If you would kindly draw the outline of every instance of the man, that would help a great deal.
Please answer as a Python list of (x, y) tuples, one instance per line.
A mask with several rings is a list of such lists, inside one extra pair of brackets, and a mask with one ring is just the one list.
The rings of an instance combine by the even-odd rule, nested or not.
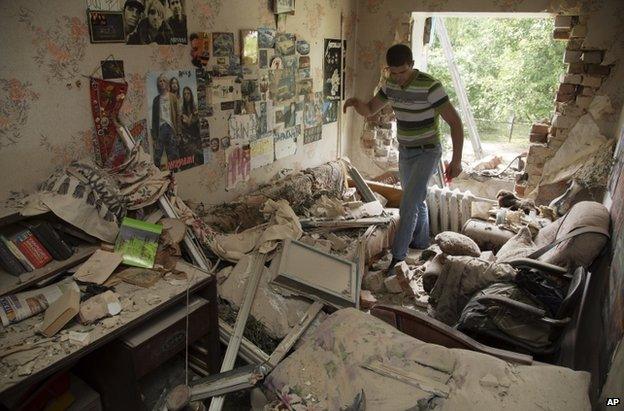
[(166, 153), (168, 161), (179, 158), (178, 141), (180, 118), (177, 97), (169, 91), (169, 79), (162, 73), (157, 80), (157, 86), (159, 94), (153, 99), (152, 108), (152, 124), (151, 133), (154, 144), (154, 161), (156, 166), (160, 168), (162, 154), (164, 149)]
[(386, 105), (392, 105), (397, 119), (397, 136), (399, 144), (399, 171), (403, 194), (400, 206), (400, 224), (393, 242), (391, 268), (397, 263), (405, 259), (408, 247), (422, 249), (429, 245), (429, 229), (428, 212), (425, 200), (427, 192), (427, 183), (440, 160), (441, 150), (438, 127), (438, 115), (442, 117), (450, 126), (453, 146), (453, 156), (445, 172), (446, 179), (452, 179), (462, 172), (461, 162), (463, 142), (463, 130), (461, 120), (448, 98), (440, 82), (432, 77), (413, 68), (414, 63), (411, 50), (408, 46), (398, 44), (389, 48), (386, 55), (387, 65), (386, 69), (387, 78), (376, 95), (368, 103), (356, 98), (350, 98), (345, 101), (343, 112), (349, 107), (353, 107), (360, 115), (368, 117), (378, 112)]
[(149, 3), (146, 10), (147, 16), (139, 21), (134, 31), (128, 37), (127, 44), (138, 45), (143, 45), (155, 42), (161, 45), (166, 45), (171, 44), (171, 40), (173, 33), (165, 19), (165, 8), (160, 1), (154, 0)]
[(129, 36), (135, 29), (142, 16), (144, 8), (143, 0), (126, 0), (124, 6), (123, 13), (124, 11), (124, 28), (126, 37), (126, 41)]
[(167, 21), (168, 24), (172, 30), (173, 33), (171, 41), (171, 44), (187, 43), (187, 28), (186, 15), (182, 13), (182, 0), (169, 0), (169, 8), (172, 14)]

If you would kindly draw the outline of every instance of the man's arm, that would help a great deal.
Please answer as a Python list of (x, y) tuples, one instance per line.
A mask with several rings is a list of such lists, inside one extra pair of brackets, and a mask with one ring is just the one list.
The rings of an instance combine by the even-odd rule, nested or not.
[(453, 151), (452, 159), (445, 172), (447, 179), (450, 179), (458, 176), (462, 172), (461, 162), (464, 136), (463, 131), (463, 126), (460, 118), (457, 112), (451, 103), (449, 102), (441, 105), (437, 110), (444, 120), (450, 126)]
[(389, 102), (381, 100), (378, 96), (374, 96), (370, 101), (366, 103), (361, 100), (357, 98), (350, 98), (345, 101), (343, 108), (343, 113), (346, 113), (347, 107), (354, 107), (357, 113), (365, 117), (373, 115), (380, 111)]

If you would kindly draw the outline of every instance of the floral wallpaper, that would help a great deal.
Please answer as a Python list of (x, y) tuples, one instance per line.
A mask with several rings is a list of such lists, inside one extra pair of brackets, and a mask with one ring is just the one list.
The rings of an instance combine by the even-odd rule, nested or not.
[(32, 101), (39, 98), (39, 94), (32, 91), (30, 82), (21, 83), (18, 79), (13, 78), (11, 79), (0, 79), (0, 90), (2, 91), (0, 95), (0, 149), (5, 146), (15, 144), (22, 138), (21, 130), (28, 120), (30, 110)]
[[(190, 45), (164, 46), (128, 46), (120, 43), (94, 44), (90, 43), (85, 1), (59, 0), (50, 8), (44, 0), (21, 0), (17, 2), (3, 2), (3, 11), (0, 15), (0, 37), (2, 44), (2, 57), (0, 61), (0, 162), (6, 170), (20, 170), (13, 178), (0, 181), (0, 192), (31, 191), (57, 168), (77, 159), (93, 156), (93, 119), (89, 102), (89, 75), (100, 77), (100, 62), (111, 57), (123, 61), (128, 91), (120, 112), (122, 121), (128, 126), (147, 117), (145, 78), (150, 71), (191, 68)], [(280, 170), (287, 167), (311, 167), (336, 158), (336, 122), (323, 126), (323, 140), (305, 146), (299, 141), (297, 154), (253, 171), (249, 184), (234, 191), (225, 192), (225, 160), (221, 150), (207, 164), (176, 174), (181, 198), (199, 202), (214, 203), (226, 201), (255, 186), (264, 183)], [(347, 48), (354, 51), (347, 54), (347, 90), (351, 89), (354, 81), (355, 43), (357, 0), (309, 0), (297, 2), (295, 14), (287, 16), (283, 29), (310, 43), (311, 73), (315, 83), (315, 91), (321, 91), (323, 38), (338, 38), (340, 34), (340, 13), (345, 16), (343, 30), (349, 34)], [(276, 27), (276, 19), (269, 0), (250, 1), (246, 0), (184, 0), (189, 33), (200, 31), (234, 31), (238, 51), (239, 30), (260, 27)], [(119, 2), (112, 0), (89, 0), (105, 9), (114, 9)], [(28, 158), (29, 167), (23, 168), (24, 158)]]
[(84, 18), (64, 15), (57, 17), (51, 27), (44, 28), (39, 25), (36, 16), (41, 16), (41, 13), (36, 13), (31, 9), (21, 6), (19, 20), (25, 27), (31, 41), (35, 48), (33, 59), (35, 63), (44, 68), (47, 80), (68, 81), (79, 73), (79, 67), (85, 56), (85, 50), (88, 37), (88, 30)]

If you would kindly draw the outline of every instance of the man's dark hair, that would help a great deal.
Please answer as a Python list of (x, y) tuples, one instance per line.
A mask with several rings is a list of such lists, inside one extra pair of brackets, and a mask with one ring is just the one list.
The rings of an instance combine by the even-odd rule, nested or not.
[(405, 64), (410, 64), (413, 60), (412, 52), (410, 48), (403, 44), (396, 44), (391, 47), (387, 50), (386, 57), (386, 61), (388, 66), (395, 67), (401, 66)]

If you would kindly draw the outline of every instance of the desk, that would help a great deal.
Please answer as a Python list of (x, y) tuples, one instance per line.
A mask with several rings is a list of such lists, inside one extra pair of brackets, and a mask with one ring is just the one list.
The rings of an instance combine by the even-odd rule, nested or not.
[[(56, 372), (69, 369), (82, 357), (122, 335), (149, 318), (186, 299), (186, 280), (168, 281), (162, 278), (151, 288), (143, 288), (125, 283), (119, 283), (112, 288), (119, 294), (123, 309), (119, 315), (101, 320), (91, 326), (82, 326), (74, 320), (53, 338), (47, 338), (35, 333), (43, 318), (43, 313), (7, 327), (0, 331), (0, 353), (19, 345), (38, 344), (28, 351), (32, 359), (24, 364), (16, 365), (15, 357), (19, 354), (12, 354), (0, 359), (0, 395), (9, 395), (23, 388), (40, 381)], [(206, 320), (212, 324), (206, 342), (208, 353), (208, 362), (217, 372), (219, 363), (218, 319), (216, 277), (186, 262), (181, 261), (177, 263), (176, 269), (187, 274), (190, 284), (190, 294), (200, 295), (209, 301), (211, 315)], [(83, 346), (69, 340), (68, 334), (71, 330), (81, 332), (88, 330), (90, 334), (90, 344)]]

